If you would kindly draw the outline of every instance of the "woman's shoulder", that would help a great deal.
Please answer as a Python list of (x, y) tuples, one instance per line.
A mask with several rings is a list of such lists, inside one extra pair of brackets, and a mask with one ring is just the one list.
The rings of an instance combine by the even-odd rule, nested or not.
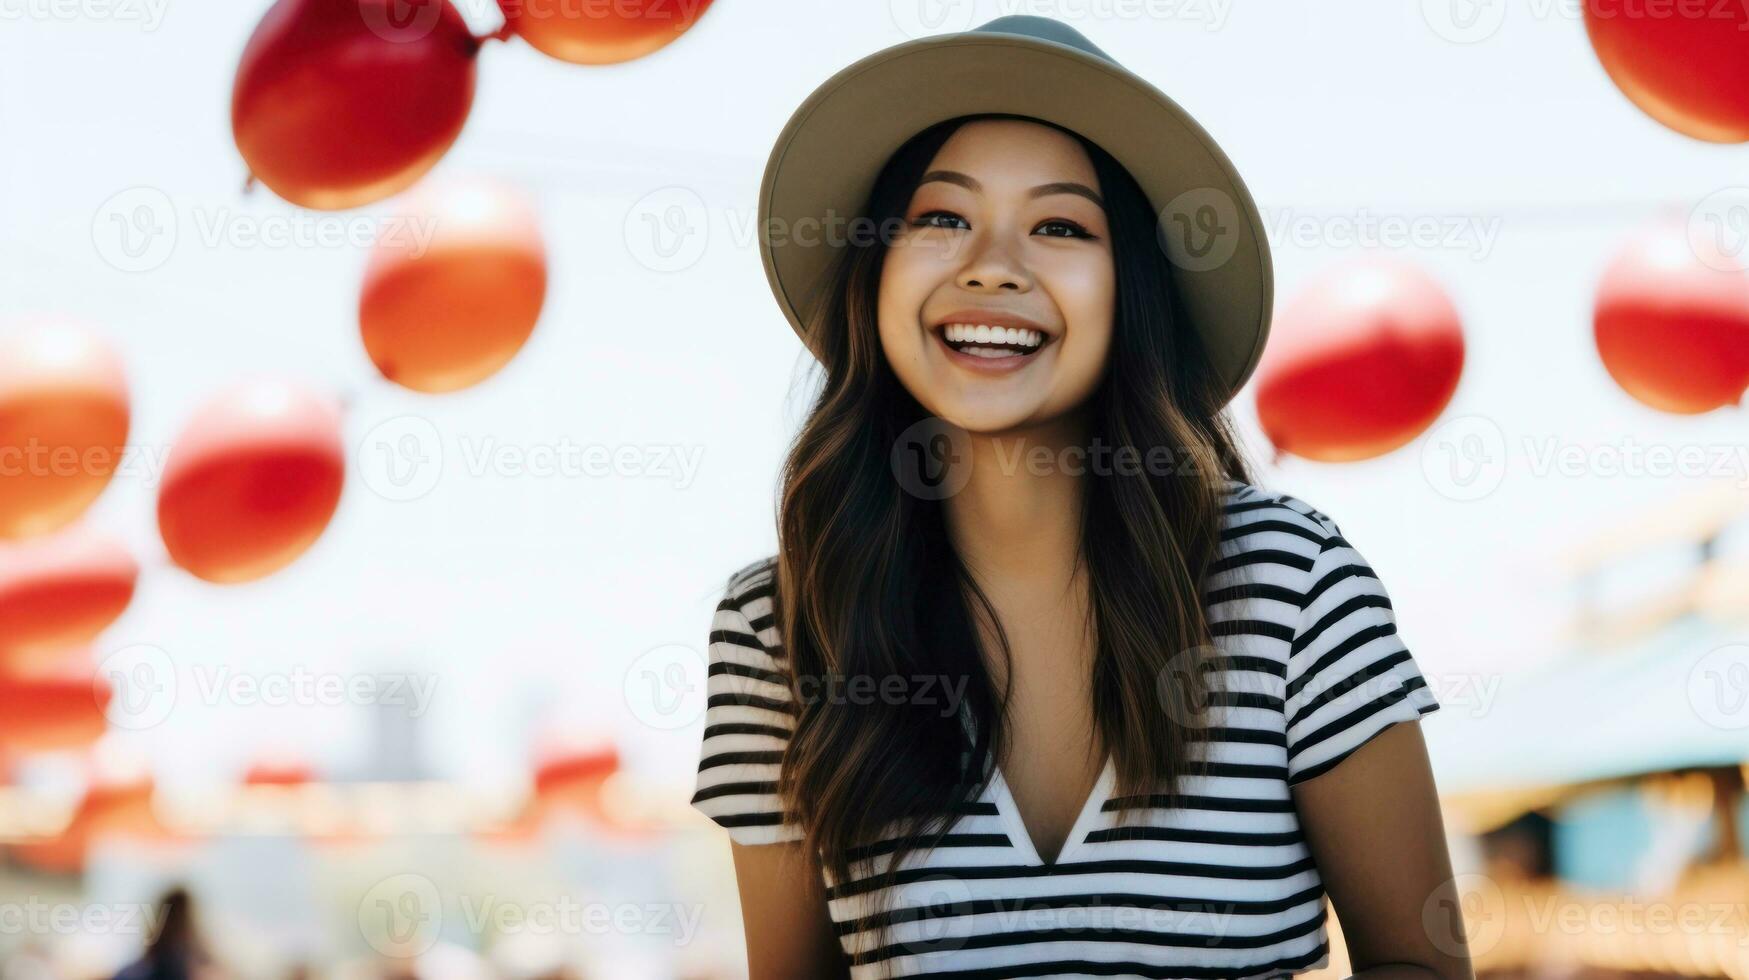
[(1340, 529), (1328, 515), (1302, 498), (1261, 484), (1230, 478), (1225, 480), (1222, 517), (1224, 537), (1244, 540), (1244, 528), (1279, 530), (1323, 544), (1340, 536)]
[(729, 575), (723, 591), (723, 603), (743, 608), (761, 599), (770, 599), (774, 593), (776, 577), (777, 555), (773, 554), (739, 567)]
[(777, 558), (774, 554), (739, 567), (728, 576), (717, 605), (711, 633), (713, 655), (718, 652), (718, 644), (725, 641), (759, 650), (778, 659), (782, 644), (776, 633), (775, 592)]

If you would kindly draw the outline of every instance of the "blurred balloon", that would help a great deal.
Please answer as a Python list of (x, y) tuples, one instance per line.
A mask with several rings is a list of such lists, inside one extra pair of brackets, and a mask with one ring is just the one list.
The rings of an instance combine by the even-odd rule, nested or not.
[(554, 745), (543, 750), (537, 757), (534, 784), (536, 795), (544, 799), (554, 800), (562, 798), (593, 802), (603, 780), (619, 771), (620, 761), (618, 750), (611, 744), (588, 745)]
[(481, 41), (470, 34), (461, 15), (449, 0), (277, 0), (260, 21), (244, 50), (235, 76), (231, 109), (234, 141), (254, 176), (286, 201), (308, 208), (340, 210), (381, 200), (411, 185), (445, 153), (463, 130), (475, 90), (475, 58)]
[(340, 409), (335, 403), (284, 381), (234, 385), (203, 406), (173, 444), (164, 472), (157, 507), (159, 529), (173, 562), (200, 578), (217, 584), (253, 581), (282, 568), (306, 551), (320, 537), (338, 506), (344, 477), (344, 452), (340, 435)]
[(52, 666), (32, 671), (0, 671), (0, 752), (8, 754), (85, 748), (95, 743), (106, 731), (106, 713), (113, 693), (109, 681), (96, 670), (88, 650), (82, 648), (65, 651)]
[(13, 544), (0, 543), (0, 669), (33, 670), (47, 666), (66, 647), (89, 644), (125, 610), (133, 596), (140, 567), (117, 538), (78, 526), (58, 533)]
[(85, 792), (67, 824), (57, 834), (37, 841), (13, 844), (10, 849), (22, 864), (41, 870), (59, 873), (77, 873), (84, 868), (89, 850), (95, 844), (120, 838), (171, 844), (176, 838), (161, 825), (153, 806), (154, 781), (146, 761), (135, 752), (122, 751), (110, 735), (93, 746), (86, 761), (87, 781)]
[(552, 57), (576, 64), (597, 65), (624, 62), (645, 56), (669, 44), (690, 29), (710, 6), (710, 0), (620, 0), (612, 4), (567, 3), (562, 0), (499, 0), (508, 28), (523, 37), (530, 45)]
[(302, 758), (286, 753), (274, 753), (259, 757), (248, 766), (243, 777), (244, 786), (300, 786), (311, 782), (314, 778), (314, 768)]
[(1405, 445), (1429, 427), (1453, 396), (1464, 364), (1464, 341), (1458, 312), (1438, 283), (1419, 268), (1402, 260), (1367, 257), (1337, 267), (1315, 281), (1277, 315), (1268, 345), (1257, 369), (1257, 411), (1264, 430), (1279, 451), (1318, 461), (1343, 462), (1373, 458)]
[(432, 180), (414, 189), (380, 234), (364, 276), (359, 308), (361, 336), (368, 355), (385, 378), (419, 392), (440, 393), (468, 387), (492, 375), (516, 355), (533, 331), (544, 303), (547, 279), (546, 257), (534, 209), (520, 193), (500, 184), (478, 180)]
[(1586, 0), (1584, 9), (1587, 32), (1604, 69), (1621, 91), (1646, 114), (1679, 133), (1710, 142), (1735, 143), (1749, 141), (1749, 10), (1742, 4), (1701, 3), (1655, 11), (1643, 0)]
[(0, 337), (0, 495), (0, 538), (21, 538), (53, 531), (74, 521), (106, 487), (122, 457), (129, 429), (130, 414), (128, 394), (120, 360), (110, 347), (84, 326), (67, 319), (45, 318), (30, 321)]
[(583, 821), (599, 831), (611, 829), (622, 821), (614, 810), (609, 787), (620, 771), (620, 754), (610, 738), (594, 729), (567, 726), (549, 728), (537, 741), (534, 753), (533, 795), (527, 816), (537, 825), (555, 818), (569, 822)]
[(1740, 403), (1749, 387), (1749, 276), (1735, 259), (1721, 252), (1708, 236), (1691, 234), (1688, 223), (1671, 215), (1658, 220), (1636, 234), (1605, 269), (1596, 302), (1593, 331), (1598, 352), (1610, 376), (1630, 395), (1650, 407), (1673, 413), (1694, 414)]

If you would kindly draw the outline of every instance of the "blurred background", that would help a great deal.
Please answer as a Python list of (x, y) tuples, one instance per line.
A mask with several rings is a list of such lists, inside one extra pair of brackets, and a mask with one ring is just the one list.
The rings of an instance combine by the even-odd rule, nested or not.
[[(1500, 977), (1749, 977), (1749, 813), (1742, 790), (1749, 753), (1749, 274), (1749, 7), (1708, 1), (1262, 0), (505, 0), (0, 0), (0, 932), (0, 978), (105, 977), (198, 946), (216, 976), (737, 977), (745, 971), (725, 835), (688, 807), (701, 732), (707, 628), (730, 571), (772, 552), (776, 468), (809, 400), (808, 358), (770, 297), (755, 239), (756, 192), (769, 147), (795, 107), (833, 71), (882, 47), (1020, 12), (1061, 18), (1196, 114), (1243, 172), (1268, 226), (1276, 267), (1277, 317), (1263, 365), (1232, 405), (1263, 486), (1297, 495), (1332, 517), (1389, 586), (1402, 633), (1444, 709), (1423, 721), (1444, 803), (1463, 907), (1422, 911), (1435, 934), (1465, 930), (1480, 973)], [(1348, 967), (1334, 919), (1330, 977)]]

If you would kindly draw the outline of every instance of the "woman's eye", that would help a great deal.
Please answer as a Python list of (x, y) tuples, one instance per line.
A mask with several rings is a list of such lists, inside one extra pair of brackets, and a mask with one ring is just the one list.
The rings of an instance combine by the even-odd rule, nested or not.
[(936, 217), (940, 217), (963, 222), (962, 218), (950, 212), (937, 210), (926, 213), (918, 218), (915, 224), (926, 227), (945, 227), (931, 220)]
[[(1067, 233), (1056, 233), (1046, 232), (1046, 237), (1059, 237), (1090, 238), (1094, 237), (1080, 224), (1066, 219), (1053, 219), (1038, 226), (1040, 230), (1054, 228), (1062, 229)], [(959, 222), (962, 226), (966, 223), (959, 215), (947, 211), (935, 210), (922, 215), (913, 223), (921, 227), (947, 228), (952, 226), (943, 224), (936, 220)]]
[(1055, 227), (1063, 228), (1068, 230), (1068, 235), (1053, 235), (1049, 237), (1076, 237), (1089, 238), (1094, 237), (1077, 223), (1064, 219), (1053, 219), (1040, 226), (1041, 229)]

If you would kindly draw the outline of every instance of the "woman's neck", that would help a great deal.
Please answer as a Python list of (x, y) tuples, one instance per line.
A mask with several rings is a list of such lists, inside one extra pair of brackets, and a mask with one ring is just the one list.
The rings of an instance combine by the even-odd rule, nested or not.
[(1072, 420), (999, 436), (970, 435), (970, 477), (962, 488), (944, 501), (946, 526), (954, 547), (976, 581), (1002, 606), (1002, 597), (1024, 602), (1065, 596), (1074, 583), (1079, 547), (1083, 485), (1090, 463), (1082, 451), (1085, 426)]

